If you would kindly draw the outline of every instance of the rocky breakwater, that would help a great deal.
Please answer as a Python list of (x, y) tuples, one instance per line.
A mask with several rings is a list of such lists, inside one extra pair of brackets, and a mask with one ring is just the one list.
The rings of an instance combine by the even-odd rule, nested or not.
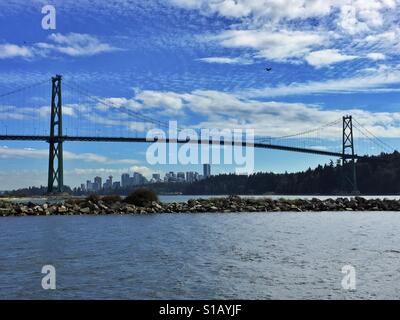
[(190, 200), (186, 202), (164, 203), (153, 201), (141, 206), (130, 204), (121, 200), (112, 202), (99, 199), (94, 200), (70, 199), (59, 203), (53, 204), (46, 203), (40, 205), (32, 203), (22, 204), (5, 201), (0, 201), (0, 216), (40, 216), (63, 215), (99, 215), (122, 214), (142, 214), (165, 213), (199, 213), (262, 212), (301, 212), (324, 211), (400, 211), (400, 200), (376, 199), (366, 199), (361, 197), (349, 198), (342, 198), (321, 200), (315, 198), (310, 200), (304, 199), (293, 199), (295, 200), (281, 199), (275, 200), (268, 198), (264, 198), (254, 199), (231, 196), (232, 197), (220, 198)]

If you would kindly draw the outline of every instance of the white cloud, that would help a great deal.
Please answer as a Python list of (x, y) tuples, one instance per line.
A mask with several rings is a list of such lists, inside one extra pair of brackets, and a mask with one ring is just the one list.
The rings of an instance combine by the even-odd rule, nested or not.
[(399, 67), (390, 68), (385, 66), (381, 66), (378, 68), (373, 68), (366, 70), (367, 72), (362, 74), (358, 74), (353, 77), (323, 81), (308, 82), (302, 83), (295, 83), (288, 85), (282, 85), (274, 87), (269, 87), (261, 89), (251, 89), (241, 93), (243, 95), (249, 97), (271, 97), (297, 95), (319, 94), (326, 93), (349, 93), (379, 90), (383, 89), (387, 91), (396, 91), (396, 88), (387, 88), (388, 85), (399, 84), (400, 82), (400, 71)]
[(110, 97), (112, 98), (107, 98), (103, 99), (99, 98), (100, 101), (96, 106), (97, 109), (103, 111), (107, 110), (111, 107), (112, 108), (119, 108), (123, 107), (136, 111), (141, 109), (142, 105), (136, 101), (135, 101), (131, 99), (116, 97)]
[(253, 60), (249, 59), (240, 57), (208, 57), (204, 58), (201, 58), (196, 60), (208, 63), (223, 64), (251, 64)]
[(393, 55), (398, 55), (400, 51), (400, 28), (396, 26), (391, 26), (390, 30), (374, 33), (369, 35), (359, 42), (364, 45), (368, 48), (371, 48), (373, 54), (377, 50), (382, 53)]
[(338, 50), (334, 49), (328, 49), (324, 50), (321, 50), (312, 52), (306, 56), (306, 60), (310, 65), (318, 67), (326, 66), (332, 64), (345, 61), (352, 60), (358, 58), (357, 56), (351, 55), (347, 55), (341, 54)]
[(212, 0), (169, 0), (176, 5), (188, 9), (195, 9), (199, 10), (205, 14), (209, 14), (216, 13), (222, 16), (232, 18), (243, 18), (253, 16), (257, 19), (264, 18), (268, 18), (276, 20), (285, 19), (294, 19), (301, 18), (303, 19), (315, 16), (323, 16), (330, 13), (332, 5), (335, 1), (329, 0), (315, 0), (311, 1), (305, 0), (282, 0), (278, 1), (274, 0), (222, 0), (218, 1)]
[[(196, 1), (188, 0), (169, 0), (175, 5), (190, 10), (197, 10), (204, 15), (218, 14), (223, 17), (234, 18), (227, 29), (212, 36), (208, 35), (201, 37), (208, 41), (215, 41), (220, 45), (227, 48), (248, 49), (253, 50), (253, 57), (261, 59), (297, 63), (306, 61), (313, 66), (318, 67), (355, 58), (355, 56), (364, 57), (377, 50), (384, 55), (389, 52), (398, 55), (400, 47), (399, 34), (397, 23), (399, 17), (398, 10), (398, 0), (282, 0), (200, 0)], [(369, 60), (377, 60), (372, 54)], [(380, 43), (372, 44), (373, 40)], [(342, 52), (349, 52), (345, 56)], [(316, 19), (305, 20), (312, 17)]]
[(171, 113), (178, 113), (182, 107), (182, 103), (179, 94), (172, 92), (162, 92), (149, 90), (145, 90), (138, 93), (135, 97), (136, 100), (141, 102), (146, 108), (151, 107), (159, 107), (165, 109), (166, 112)]
[[(105, 156), (93, 153), (79, 153), (79, 154), (67, 151), (64, 151), (64, 160), (80, 160), (86, 162), (96, 163), (117, 164), (127, 164), (134, 165), (138, 163), (138, 161), (134, 159), (111, 159)], [(48, 149), (21, 148), (13, 148), (2, 146), (0, 149), (0, 158), (6, 159), (19, 158), (29, 158), (48, 159)]]
[(31, 49), (25, 46), (19, 46), (14, 44), (10, 44), (6, 43), (7, 44), (0, 44), (0, 59), (14, 58), (17, 57), (28, 58), (33, 56)]
[[(324, 124), (340, 118), (345, 114), (351, 114), (372, 132), (383, 137), (397, 137), (400, 133), (400, 113), (380, 112), (371, 112), (357, 108), (337, 109), (328, 110), (318, 105), (310, 105), (302, 103), (292, 103), (273, 101), (262, 101), (248, 97), (255, 92), (247, 92), (248, 98), (243, 94), (228, 93), (214, 90), (195, 90), (188, 93), (161, 92), (147, 91), (147, 95), (152, 94), (160, 101), (167, 99), (173, 94), (175, 102), (179, 107), (183, 115), (194, 114), (198, 115), (195, 119), (207, 119), (196, 123), (192, 123), (189, 127), (207, 128), (255, 129), (257, 135), (272, 136), (282, 136), (308, 130), (318, 124)], [(341, 84), (318, 84), (309, 84), (309, 87), (285, 88), (280, 88), (280, 94), (293, 94), (290, 90), (294, 89), (298, 92), (312, 92), (312, 90), (327, 90), (338, 89), (347, 90), (352, 80), (355, 84), (360, 81), (353, 79)], [(340, 126), (336, 126), (336, 132), (334, 129), (323, 131), (321, 137), (340, 137)], [(157, 103), (148, 108), (156, 116), (157, 114)], [(370, 85), (374, 84), (372, 79)], [(139, 97), (142, 92), (138, 92)]]
[(338, 21), (338, 25), (344, 30), (351, 34), (354, 34), (365, 31), (364, 32), (369, 30), (368, 24), (365, 22), (360, 21), (357, 17), (356, 7), (349, 5), (345, 5), (340, 8), (340, 15)]
[(326, 40), (325, 36), (321, 34), (313, 32), (292, 31), (284, 30), (273, 32), (269, 30), (228, 30), (214, 36), (205, 37), (206, 40), (211, 40), (216, 41), (224, 47), (231, 48), (248, 48), (255, 49), (257, 52), (256, 57), (261, 58), (282, 61), (295, 58), (301, 58), (310, 52), (311, 48), (318, 46)]
[[(84, 114), (84, 118), (93, 123), (100, 124), (111, 127), (120, 128), (125, 128), (130, 131), (137, 132), (145, 132), (155, 127), (154, 123), (144, 121), (141, 119), (131, 120), (133, 119), (123, 119), (126, 114), (124, 113), (119, 113), (113, 117), (110, 114), (107, 116), (98, 115), (94, 116), (90, 114)], [(92, 132), (87, 133), (89, 136), (93, 134)], [(111, 132), (110, 136), (114, 135)], [(153, 114), (154, 117), (154, 111)]]
[(358, 33), (367, 32), (380, 27), (384, 24), (383, 17), (386, 12), (385, 10), (392, 10), (396, 8), (397, 2), (396, 0), (350, 0), (348, 1), (340, 1), (344, 4), (340, 6), (340, 14), (338, 20), (338, 24), (342, 29), (350, 34), (354, 34)]
[(365, 42), (373, 44), (380, 42), (392, 44), (397, 40), (397, 36), (399, 31), (399, 28), (394, 28), (394, 30), (368, 35), (364, 40)]
[(89, 56), (110, 52), (123, 50), (101, 41), (94, 36), (88, 34), (72, 33), (66, 34), (64, 35), (60, 33), (53, 33), (48, 38), (49, 42), (41, 42), (34, 44), (31, 46), (19, 46), (15, 44), (5, 43), (7, 44), (0, 44), (0, 59), (13, 58), (19, 57), (20, 58), (46, 57), (51, 52), (58, 52), (72, 57)]
[[(38, 115), (40, 118), (48, 118), (51, 112), (51, 111), (49, 106), (27, 107), (20, 107), (8, 105), (2, 105), (0, 108), (0, 119), (28, 120), (38, 119), (37, 118)], [(64, 104), (63, 107), (63, 115), (71, 117), (77, 117), (77, 110), (82, 111), (86, 110), (84, 105), (72, 104)]]
[(173, 4), (188, 9), (197, 10), (206, 15), (214, 14), (215, 13), (221, 16), (231, 18), (240, 18), (248, 23), (250, 18), (251, 23), (260, 25), (272, 21), (276, 23), (286, 20), (304, 20), (311, 17), (322, 18), (338, 12), (337, 23), (344, 31), (353, 34), (359, 32), (365, 31), (382, 26), (383, 22), (383, 16), (387, 14), (387, 10), (395, 10), (397, 5), (397, 0), (278, 0), (211, 0), (169, 0)]
[(385, 55), (381, 53), (377, 53), (373, 52), (374, 53), (369, 53), (367, 54), (367, 58), (371, 59), (372, 60), (385, 60), (386, 58), (386, 56)]
[[(146, 166), (132, 166), (121, 168), (86, 168), (64, 169), (64, 180), (65, 184), (74, 187), (86, 182), (86, 180), (92, 180), (96, 175), (105, 178), (111, 175), (114, 176), (115, 180), (120, 180), (121, 175), (124, 173), (130, 173), (137, 172), (141, 173), (150, 179), (152, 171)], [(47, 185), (47, 171), (43, 170), (32, 169), (26, 170), (21, 169), (19, 170), (7, 170), (0, 171), (0, 190), (9, 190), (27, 187), (29, 185), (34, 186)], [(8, 179), (11, 175), (14, 179)], [(7, 181), (7, 184), (3, 183)]]
[(114, 51), (122, 49), (114, 47), (107, 43), (102, 42), (94, 36), (87, 34), (71, 33), (64, 35), (60, 33), (53, 33), (48, 38), (53, 43), (39, 43), (35, 45), (40, 49), (57, 51), (64, 54), (75, 57), (80, 56), (90, 56), (102, 53)]
[[(202, 122), (196, 125), (201, 128), (208, 127), (206, 128), (254, 129), (257, 135), (270, 136), (274, 137), (288, 135), (310, 130), (310, 128), (314, 128), (339, 119), (346, 114), (350, 114), (366, 128), (378, 136), (383, 137), (398, 137), (400, 133), (400, 112), (372, 112), (356, 108), (344, 109), (325, 109), (321, 107), (313, 105), (308, 105), (301, 103), (288, 103), (271, 101), (267, 102), (263, 102), (255, 100), (241, 100), (237, 99), (233, 104), (235, 98), (231, 98), (229, 109), (224, 106), (217, 108), (208, 108), (207, 105), (192, 105), (192, 109), (200, 109), (206, 115), (208, 120)], [(327, 128), (319, 133), (319, 138), (332, 138), (339, 139), (341, 136), (341, 128), (339, 124), (335, 127)], [(226, 97), (214, 95), (214, 105), (219, 106)]]

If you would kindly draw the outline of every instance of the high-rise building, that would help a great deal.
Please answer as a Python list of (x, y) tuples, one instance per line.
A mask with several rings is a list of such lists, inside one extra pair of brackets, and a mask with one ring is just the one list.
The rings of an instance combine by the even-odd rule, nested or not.
[(210, 177), (211, 175), (211, 168), (210, 164), (203, 164), (203, 177), (206, 178)]
[(156, 183), (161, 182), (161, 177), (159, 173), (153, 173), (152, 176), (151, 182)]
[(106, 189), (112, 189), (112, 178), (114, 177), (110, 176), (109, 177), (103, 185), (103, 188)]
[(187, 182), (191, 183), (195, 181), (195, 173), (193, 172), (186, 172), (186, 182)]
[(102, 187), (102, 178), (97, 176), (97, 177), (94, 178), (93, 191), (99, 191)]
[(121, 180), (121, 184), (123, 188), (129, 187), (130, 185), (130, 177), (128, 173), (124, 173), (123, 175), (122, 173)]
[(85, 184), (81, 184), (81, 188), (80, 186), (81, 190), (82, 191), (84, 192), (85, 190), (86, 192), (86, 188)]
[(89, 191), (93, 191), (92, 188), (92, 182), (89, 180), (87, 180), (86, 185), (86, 190)]
[(115, 181), (114, 183), (113, 181), (112, 188), (114, 190), (122, 188), (121, 187), (121, 185), (119, 181)]
[(133, 185), (141, 185), (142, 183), (142, 175), (140, 173), (136, 172), (134, 172), (133, 175)]
[(177, 177), (175, 173), (171, 171), (171, 172), (166, 173), (165, 176), (164, 181), (167, 182), (175, 182), (177, 181)]
[(185, 182), (185, 173), (183, 172), (178, 172), (177, 175), (177, 181), (180, 182)]
[(158, 173), (153, 173), (152, 176), (152, 178), (156, 180), (160, 180), (160, 174)]

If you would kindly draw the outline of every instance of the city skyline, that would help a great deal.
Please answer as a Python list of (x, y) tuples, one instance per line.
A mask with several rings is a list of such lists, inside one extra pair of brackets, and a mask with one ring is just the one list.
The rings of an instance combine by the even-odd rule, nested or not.
[(97, 176), (93, 178), (93, 182), (87, 179), (86, 183), (81, 183), (79, 187), (72, 188), (75, 190), (85, 192), (95, 192), (103, 190), (114, 190), (122, 188), (126, 188), (143, 185), (151, 183), (155, 183), (186, 182), (190, 183), (202, 180), (211, 176), (211, 164), (203, 164), (203, 174), (198, 174), (200, 173), (192, 171), (182, 172), (176, 172), (171, 171), (164, 174), (163, 180), (160, 173), (151, 173), (152, 178), (149, 180), (141, 174), (137, 172), (133, 172), (131, 177), (129, 173), (123, 173), (120, 178), (120, 181), (113, 181), (114, 176), (108, 176), (104, 183), (102, 183), (104, 177)]

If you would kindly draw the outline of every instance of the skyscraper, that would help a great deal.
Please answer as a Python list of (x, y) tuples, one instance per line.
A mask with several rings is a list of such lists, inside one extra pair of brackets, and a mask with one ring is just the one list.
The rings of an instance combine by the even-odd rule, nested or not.
[(102, 187), (102, 178), (97, 176), (97, 177), (94, 178), (93, 190), (95, 191), (99, 191)]
[(129, 187), (130, 185), (130, 178), (129, 173), (124, 173), (123, 175), (122, 173), (121, 180), (121, 184), (123, 188)]
[(203, 164), (203, 177), (206, 178), (210, 177), (211, 175), (211, 169), (210, 164)]
[(187, 182), (191, 183), (195, 181), (195, 173), (193, 172), (186, 172), (186, 182)]
[(135, 172), (133, 174), (132, 181), (133, 185), (140, 185), (144, 184), (144, 177), (141, 173)]
[(177, 175), (177, 181), (180, 182), (185, 182), (185, 173), (183, 172), (178, 172)]
[(161, 177), (159, 173), (153, 173), (152, 176), (152, 181), (155, 182), (161, 182)]
[(88, 191), (92, 191), (92, 182), (89, 180), (87, 180), (86, 185), (86, 190)]
[(121, 185), (119, 181), (115, 181), (114, 183), (113, 181), (112, 188), (114, 190), (122, 188), (121, 187)]
[(104, 189), (112, 189), (112, 178), (114, 177), (110, 176), (109, 177), (106, 181), (103, 186)]

